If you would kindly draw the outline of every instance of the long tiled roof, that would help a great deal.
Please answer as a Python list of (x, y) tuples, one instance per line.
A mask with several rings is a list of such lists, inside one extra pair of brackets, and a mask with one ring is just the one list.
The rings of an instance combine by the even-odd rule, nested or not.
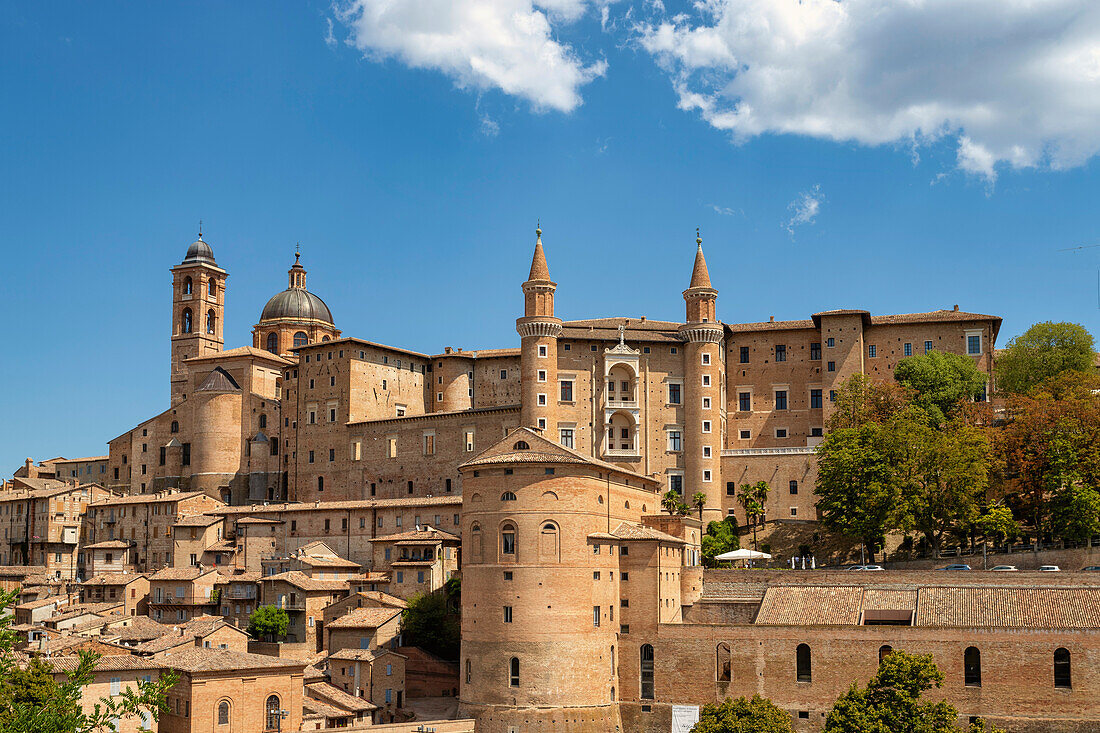
[(323, 580), (315, 579), (299, 571), (288, 571), (281, 573), (262, 577), (262, 581), (283, 581), (302, 590), (307, 591), (333, 592), (347, 589), (347, 584), (345, 580)]
[(855, 625), (859, 623), (863, 588), (858, 586), (815, 586), (803, 587), (794, 586), (768, 588), (754, 623), (766, 625)]
[(205, 637), (217, 630), (227, 626), (236, 629), (223, 618), (214, 616), (202, 616), (190, 620), (181, 626), (168, 627), (166, 633), (153, 637), (148, 641), (134, 647), (134, 652), (141, 654), (153, 654), (162, 652), (185, 644), (194, 645), (196, 637)]
[(122, 540), (106, 540), (95, 544), (87, 545), (84, 549), (126, 549), (130, 547), (130, 543)]
[(456, 416), (469, 416), (493, 413), (518, 412), (521, 405), (503, 405), (460, 410), (432, 412), (379, 419), (371, 419), (351, 422), (347, 425), (366, 424), (406, 424), (419, 420), (427, 420), (432, 421), (445, 419)]
[(652, 528), (623, 522), (616, 527), (611, 534), (617, 538), (623, 540), (656, 540), (664, 542), (679, 544), (686, 544), (684, 540)]
[(198, 647), (190, 647), (177, 651), (172, 651), (158, 659), (162, 666), (193, 673), (198, 672), (219, 671), (232, 672), (240, 670), (267, 669), (275, 670), (284, 669), (289, 672), (304, 670), (306, 661), (228, 650)]
[(427, 525), (422, 529), (416, 529), (404, 532), (372, 538), (369, 542), (385, 542), (417, 541), (429, 542), (436, 541), (460, 541), (461, 538), (451, 533)]
[(207, 527), (222, 521), (221, 517), (211, 515), (201, 514), (177, 518), (173, 525), (175, 527)]
[(371, 661), (377, 658), (388, 655), (392, 655), (407, 659), (407, 656), (391, 650), (383, 648), (376, 648), (372, 649), (342, 649), (332, 653), (328, 657), (329, 660), (351, 661)]
[(150, 581), (165, 581), (194, 580), (204, 576), (210, 573), (217, 573), (216, 569), (212, 567), (190, 566), (188, 567), (178, 567), (165, 568), (156, 572), (150, 577)]
[[(161, 661), (145, 657), (140, 657), (128, 654), (119, 654), (117, 655), (103, 655), (96, 663), (95, 667), (97, 672), (122, 671), (138, 671), (155, 670), (162, 667)], [(63, 657), (54, 657), (48, 660), (54, 672), (70, 672), (75, 671), (80, 662), (80, 658), (76, 656), (65, 656)]]
[(395, 617), (401, 614), (401, 610), (390, 608), (357, 608), (329, 623), (328, 628), (376, 628)]
[(367, 712), (379, 709), (376, 705), (362, 698), (353, 696), (328, 683), (320, 682), (305, 686), (306, 697), (334, 705), (339, 708), (353, 713), (358, 712)]
[(625, 329), (623, 334), (626, 341), (635, 341), (681, 343), (683, 340), (678, 331), (682, 323), (623, 317), (604, 318), (568, 321), (563, 322), (562, 338), (588, 339), (608, 341), (617, 341), (619, 337), (619, 325)]
[(80, 584), (84, 587), (116, 585), (126, 585), (136, 580), (149, 578), (146, 574), (136, 573), (117, 573), (115, 574), (102, 574), (94, 576)]
[(93, 508), (123, 505), (180, 501), (206, 495), (200, 491), (190, 492), (161, 493), (149, 494), (140, 494), (111, 498), (88, 505)]

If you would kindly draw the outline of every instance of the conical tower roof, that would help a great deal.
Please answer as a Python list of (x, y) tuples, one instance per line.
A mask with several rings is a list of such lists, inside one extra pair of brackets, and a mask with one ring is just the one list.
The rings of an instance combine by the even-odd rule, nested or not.
[(697, 229), (697, 250), (691, 279), (689, 289), (698, 288), (712, 289), (709, 273), (701, 245), (701, 237), (699, 237)]
[(541, 228), (536, 228), (536, 234), (537, 238), (528, 280), (551, 280), (541, 239)]

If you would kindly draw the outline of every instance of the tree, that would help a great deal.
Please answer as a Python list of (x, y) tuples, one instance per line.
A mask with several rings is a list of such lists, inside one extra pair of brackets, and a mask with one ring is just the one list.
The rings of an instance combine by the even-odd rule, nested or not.
[(757, 694), (750, 699), (743, 697), (734, 700), (727, 698), (720, 704), (707, 704), (702, 708), (699, 722), (691, 729), (691, 733), (793, 733), (790, 714), (777, 706), (768, 699)]
[[(823, 733), (880, 733), (899, 731), (908, 731), (914, 733), (952, 733), (963, 730), (957, 727), (958, 710), (945, 701), (921, 702), (923, 692), (942, 686), (944, 677), (932, 660), (932, 655), (915, 655), (896, 650), (883, 658), (877, 672), (863, 689), (855, 684), (836, 702), (826, 718)], [(984, 722), (980, 721), (968, 729), (973, 733), (988, 730), (992, 733), (997, 729), (987, 729)]]
[(988, 481), (989, 443), (983, 431), (954, 420), (938, 430), (929, 426), (925, 413), (918, 408), (911, 408), (897, 415), (886, 427), (892, 448), (890, 459), (899, 487), (902, 503), (899, 525), (904, 530), (913, 529), (923, 534), (938, 558), (943, 540), (950, 532), (971, 526), (977, 519)]
[(157, 681), (138, 681), (135, 687), (127, 687), (117, 696), (101, 699), (88, 714), (83, 711), (82, 700), (83, 688), (92, 681), (99, 654), (85, 651), (79, 653), (77, 667), (60, 681), (56, 680), (49, 662), (34, 657), (24, 667), (17, 666), (13, 649), (14, 636), (9, 628), (12, 618), (7, 612), (17, 597), (17, 592), (0, 593), (0, 733), (97, 733), (114, 730), (118, 721), (147, 715), (155, 721), (161, 712), (167, 710), (166, 694), (178, 682), (178, 675), (170, 672), (162, 674)]
[(286, 611), (273, 605), (258, 606), (250, 615), (247, 633), (254, 639), (258, 641), (279, 641), (285, 638), (289, 625), (289, 617)]
[(986, 512), (978, 520), (976, 524), (986, 538), (992, 538), (994, 542), (1005, 543), (1011, 538), (1018, 536), (1021, 531), (1020, 525), (1013, 517), (1011, 510), (1004, 505), (998, 504), (989, 507)]
[(661, 504), (663, 509), (671, 515), (679, 514), (680, 515), (686, 515), (690, 512), (690, 508), (682, 500), (680, 493), (674, 490), (670, 490), (663, 496)]
[(744, 484), (738, 489), (737, 500), (742, 506), (745, 512), (747, 521), (751, 526), (753, 531), (753, 548), (757, 550), (756, 533), (757, 524), (762, 522), (766, 515), (766, 501), (770, 488), (766, 481), (759, 481), (754, 484)]
[(699, 491), (694, 493), (692, 497), (692, 505), (698, 509), (700, 521), (702, 520), (703, 510), (705, 508), (707, 497), (704, 492)]
[(861, 373), (857, 373), (842, 382), (837, 388), (832, 413), (827, 426), (830, 432), (846, 428), (858, 428), (870, 423), (882, 423), (909, 403), (912, 395), (908, 389), (894, 382), (878, 382)]
[(915, 394), (914, 402), (926, 411), (934, 424), (940, 425), (955, 413), (959, 404), (979, 397), (986, 391), (986, 377), (977, 367), (972, 358), (954, 353), (932, 351), (925, 354), (901, 359), (894, 371), (894, 376), (899, 384), (912, 390)]
[(900, 503), (900, 492), (888, 459), (888, 431), (875, 422), (857, 428), (844, 428), (830, 432), (818, 447), (818, 475), (816, 491), (823, 524), (844, 534), (858, 538), (874, 552), (874, 548), (882, 544), (886, 532), (896, 526), (897, 513)]
[(1084, 372), (1093, 366), (1095, 357), (1093, 336), (1081, 325), (1067, 322), (1044, 322), (1033, 325), (1021, 335), (1011, 340), (998, 358), (995, 367), (996, 386), (999, 391), (1007, 393), (1024, 394), (1053, 377), (1067, 371)]
[(445, 590), (415, 595), (408, 600), (408, 607), (402, 612), (401, 629), (405, 644), (422, 648), (431, 653), (448, 660), (459, 659), (460, 643), (460, 620), (448, 600), (448, 592)]
[(706, 532), (701, 539), (701, 552), (704, 566), (712, 568), (717, 567), (718, 563), (714, 558), (718, 555), (734, 550), (739, 549), (739, 540), (735, 526), (729, 521), (724, 520), (710, 522), (707, 527)]
[(1079, 484), (1071, 484), (1058, 491), (1053, 497), (1051, 505), (1051, 530), (1055, 535), (1072, 542), (1086, 542), (1094, 535), (1100, 533), (1100, 494), (1093, 489)]

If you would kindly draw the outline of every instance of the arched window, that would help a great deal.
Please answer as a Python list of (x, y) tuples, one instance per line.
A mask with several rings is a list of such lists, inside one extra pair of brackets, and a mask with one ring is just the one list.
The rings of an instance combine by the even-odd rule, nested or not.
[(722, 682), (727, 682), (731, 681), (731, 658), (729, 644), (722, 642), (717, 645), (716, 652), (716, 680)]
[(322, 337), (322, 342), (326, 342), (330, 341), (330, 337), (326, 335)]
[(879, 648), (879, 660), (880, 664), (886, 657), (890, 655), (893, 651), (892, 647), (888, 645), (885, 645)]
[(471, 527), (471, 534), (472, 536), (471, 547), (472, 562), (482, 562), (482, 532), (479, 524), (475, 522)]
[(512, 556), (510, 559), (514, 560), (516, 553), (516, 530), (514, 525), (510, 524), (505, 524), (501, 530), (501, 541), (500, 550), (502, 555)]
[(208, 294), (210, 298), (215, 298), (217, 291), (217, 281), (211, 278), (208, 282)]
[(510, 491), (505, 491), (501, 497), (501, 501), (516, 501), (517, 497), (514, 493)]
[(964, 685), (969, 686), (981, 687), (981, 658), (980, 651), (975, 647), (968, 647), (964, 653)]
[(552, 522), (545, 522), (540, 529), (539, 542), (539, 561), (542, 563), (556, 563), (560, 561), (559, 550), (559, 533), (557, 525)]
[(261, 413), (259, 417), (259, 429), (266, 429), (267, 425), (267, 417), (265, 413)]
[(178, 421), (172, 421), (170, 427), (170, 433), (179, 433), (179, 425)]
[(272, 332), (267, 335), (266, 346), (267, 350), (272, 353), (278, 353), (278, 335), (276, 332)]
[(187, 276), (183, 283), (183, 295), (191, 295), (193, 292), (193, 281), (191, 277)]
[(530, 450), (530, 445), (525, 441), (520, 440), (515, 443), (513, 447), (514, 450)]
[(217, 713), (217, 725), (229, 725), (230, 705), (228, 701), (223, 700), (219, 703)]
[(1070, 652), (1064, 648), (1057, 648), (1054, 653), (1054, 686), (1057, 688), (1072, 688), (1071, 669), (1071, 659)]
[(799, 644), (796, 650), (796, 682), (812, 682), (811, 665), (811, 651), (809, 646), (805, 644)]
[(509, 685), (512, 687), (518, 687), (520, 682), (520, 667), (518, 658), (512, 657), (510, 660)]
[(270, 731), (279, 729), (281, 726), (281, 711), (279, 698), (275, 695), (272, 695), (267, 698), (265, 705), (266, 717), (265, 715), (266, 730)]
[(215, 333), (216, 320), (216, 316), (215, 311), (212, 309), (208, 311), (206, 318), (206, 333), (211, 334)]
[(643, 644), (640, 649), (640, 698), (650, 700), (654, 699), (654, 650), (652, 646), (648, 644)]
[(299, 331), (294, 334), (293, 341), (293, 346), (296, 348), (303, 347), (308, 345), (308, 337), (306, 333)]
[(191, 309), (185, 308), (182, 313), (181, 329), (183, 334), (191, 333), (193, 329), (193, 318)]

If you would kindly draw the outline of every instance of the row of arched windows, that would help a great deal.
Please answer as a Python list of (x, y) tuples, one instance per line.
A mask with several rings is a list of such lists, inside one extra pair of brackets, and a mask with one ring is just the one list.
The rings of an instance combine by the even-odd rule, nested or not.
[[(546, 521), (540, 526), (538, 541), (538, 561), (542, 563), (560, 563), (560, 528), (554, 521)], [(507, 520), (500, 525), (497, 547), (498, 561), (517, 562), (517, 542), (518, 532), (515, 522)], [(480, 523), (474, 522), (471, 527), (471, 553), (473, 562), (483, 562), (483, 535)]]
[[(193, 332), (193, 315), (190, 308), (185, 308), (182, 313), (181, 324), (181, 332), (187, 334)], [(206, 315), (206, 334), (214, 334), (216, 331), (216, 321), (217, 317), (214, 309), (209, 309)]]
[[(193, 294), (194, 286), (193, 280), (190, 276), (186, 276), (183, 283), (182, 294), (185, 295), (189, 295)], [(208, 281), (208, 295), (212, 298), (216, 297), (217, 291), (217, 282), (212, 279)]]
[[(283, 711), (279, 697), (273, 694), (267, 697), (265, 704), (265, 731), (273, 731), (281, 729), (281, 722)], [(231, 702), (223, 699), (216, 706), (216, 720), (218, 726), (230, 726)]]
[[(1053, 682), (1055, 688), (1072, 688), (1071, 656), (1067, 648), (1057, 648), (1053, 655)], [(964, 685), (974, 687), (980, 687), (982, 683), (981, 651), (972, 645), (964, 650)], [(726, 682), (732, 681), (732, 661), (729, 643), (721, 642), (716, 646), (715, 681)], [(812, 682), (812, 667), (811, 650), (808, 644), (799, 644), (796, 649), (796, 682)], [(888, 644), (880, 647), (878, 656), (880, 664), (894, 650)], [(647, 653), (652, 660), (652, 646), (643, 645), (643, 663)], [(642, 690), (644, 699), (645, 684), (643, 680)], [(649, 646), (649, 651), (644, 651)]]

